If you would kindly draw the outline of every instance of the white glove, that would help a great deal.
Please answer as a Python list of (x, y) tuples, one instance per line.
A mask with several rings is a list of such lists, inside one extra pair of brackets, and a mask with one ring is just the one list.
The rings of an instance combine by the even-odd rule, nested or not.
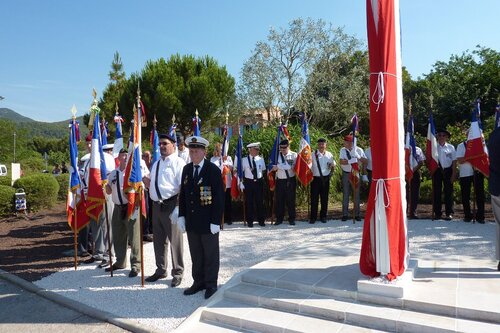
[(242, 192), (245, 188), (244, 184), (243, 183), (242, 181), (239, 186), (239, 187)]
[(178, 227), (181, 231), (183, 234), (186, 230), (185, 225), (185, 217), (181, 216), (182, 217), (178, 217), (177, 221), (177, 225)]
[(368, 175), (362, 175), (362, 181), (366, 183), (370, 182), (369, 181), (368, 177), (366, 176)]
[(350, 164), (353, 164), (358, 162), (358, 159), (356, 158), (352, 158), (348, 160), (349, 165)]
[(220, 232), (220, 225), (214, 224), (210, 224), (210, 230), (212, 234), (215, 234)]
[(169, 215), (172, 224), (177, 224), (179, 216), (178, 217), (179, 211), (178, 206), (176, 206), (170, 215), (170, 217)]

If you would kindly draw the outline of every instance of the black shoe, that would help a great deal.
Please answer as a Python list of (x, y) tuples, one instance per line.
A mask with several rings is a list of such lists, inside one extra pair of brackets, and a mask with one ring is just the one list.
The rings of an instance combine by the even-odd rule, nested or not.
[(106, 273), (107, 272), (110, 272), (112, 267), (112, 269), (113, 271), (120, 270), (124, 269), (126, 267), (118, 266), (115, 262), (112, 266), (105, 268)]
[(481, 224), (485, 224), (485, 221), (483, 220), (477, 220), (477, 222)]
[(279, 225), (282, 224), (283, 221), (277, 221), (273, 224), (275, 225)]
[(413, 220), (417, 220), (420, 218), (416, 215), (411, 215), (410, 214), (409, 219)]
[(497, 270), (500, 271), (500, 260), (497, 267)]
[(321, 221), (321, 223), (327, 223), (327, 219), (326, 218), (322, 218)]
[(149, 234), (143, 236), (143, 241), (146, 242), (153, 242), (153, 235)]
[(356, 216), (355, 219), (357, 221), (362, 221), (362, 218), (360, 216)]
[(311, 220), (310, 219), (309, 224), (315, 224), (316, 221), (315, 220)]
[(159, 279), (163, 279), (167, 277), (167, 275), (165, 274), (160, 274), (154, 273), (153, 275), (148, 277), (148, 278), (144, 279), (148, 282), (154, 282), (158, 280)]
[(472, 221), (472, 219), (468, 217), (466, 218), (464, 218), (463, 221), (468, 223)]
[(218, 288), (214, 288), (210, 287), (212, 288), (207, 288), (205, 292), (205, 296), (204, 294), (205, 299), (207, 299), (211, 297), (212, 295), (216, 293), (217, 289)]
[(130, 271), (128, 276), (131, 278), (138, 276), (139, 270), (135, 268), (132, 268), (131, 271)]
[(249, 228), (253, 228), (253, 223), (247, 223), (247, 225)]
[(180, 277), (174, 277), (171, 282), (171, 287), (176, 287), (180, 285), (182, 280), (182, 278)]
[(259, 226), (265, 227), (265, 222), (261, 222), (263, 223), (259, 223)]
[(84, 264), (90, 264), (95, 262), (96, 260), (96, 258), (92, 257), (90, 257), (90, 258), (83, 261)]
[(230, 221), (226, 221), (228, 222), (224, 222), (224, 224), (228, 225), (232, 225), (232, 222)]
[(346, 216), (342, 216), (341, 219), (341, 221), (347, 221), (348, 219), (348, 217)]
[(188, 296), (191, 295), (195, 294), (200, 291), (205, 289), (205, 285), (201, 284), (202, 285), (195, 285), (193, 284), (192, 286), (184, 290), (183, 294)]
[(291, 220), (293, 221), (289, 221), (290, 226), (291, 225), (295, 225), (295, 221)]
[(449, 221), (451, 221), (453, 218), (451, 214), (447, 215), (444, 217), (444, 220)]
[(111, 263), (107, 260), (106, 259), (102, 260), (100, 264), (97, 266), (100, 268), (104, 268), (109, 266), (110, 264)]

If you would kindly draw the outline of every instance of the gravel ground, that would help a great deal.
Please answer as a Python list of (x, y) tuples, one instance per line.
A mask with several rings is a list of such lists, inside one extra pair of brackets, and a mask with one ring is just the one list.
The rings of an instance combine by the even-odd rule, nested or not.
[[(191, 264), (187, 240), (184, 235), (184, 261), (185, 266), (184, 279), (178, 288), (170, 288), (171, 277), (152, 283), (146, 283), (143, 289), (140, 284), (140, 277), (128, 278), (129, 269), (114, 272), (113, 278), (93, 264), (79, 266), (78, 270), (70, 269), (58, 272), (34, 283), (39, 286), (95, 308), (104, 310), (122, 318), (134, 319), (142, 326), (167, 332), (174, 330), (181, 322), (205, 302), (202, 292), (191, 296), (183, 296), (183, 289), (192, 285)], [(318, 223), (312, 225), (299, 221), (296, 226), (285, 225), (248, 228), (239, 223), (227, 226), (220, 236), (221, 260), (219, 276), (219, 285), (226, 283), (233, 275), (269, 258), (310, 242), (333, 242), (339, 246), (360, 247), (363, 223), (341, 222), (334, 220), (326, 224)], [(408, 232), (411, 255), (420, 258), (430, 259), (455, 255), (463, 255), (492, 260), (492, 266), (495, 262), (495, 250), (494, 243), (496, 226), (494, 222), (490, 221), (483, 225), (453, 221), (448, 222), (442, 221), (419, 220), (409, 221)], [(155, 268), (152, 242), (144, 244), (145, 272), (146, 277), (154, 273)]]

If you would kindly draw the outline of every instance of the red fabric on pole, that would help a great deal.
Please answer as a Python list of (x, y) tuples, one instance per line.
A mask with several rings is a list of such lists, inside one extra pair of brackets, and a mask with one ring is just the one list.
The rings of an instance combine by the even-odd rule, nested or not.
[(370, 191), (365, 219), (360, 257), (360, 269), (363, 274), (373, 277), (384, 274), (391, 281), (405, 272), (407, 255), (406, 242), (406, 218), (405, 213), (406, 201), (404, 187), (404, 172), (405, 174), (403, 107), (402, 98), (399, 23), (399, 0), (367, 0), (367, 21), (370, 73), (370, 124), (372, 159), (373, 167), (372, 171), (373, 181)]

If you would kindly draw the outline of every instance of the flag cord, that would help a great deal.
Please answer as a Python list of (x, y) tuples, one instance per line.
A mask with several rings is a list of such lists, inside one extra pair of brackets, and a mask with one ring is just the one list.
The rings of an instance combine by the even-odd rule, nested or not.
[[(377, 75), (377, 84), (375, 88), (374, 92), (372, 96), (372, 101), (377, 105), (376, 112), (378, 112), (380, 106), (384, 101), (385, 96), (384, 81), (384, 74), (392, 76), (398, 79), (400, 78), (396, 75), (391, 73), (385, 72), (379, 72), (377, 73), (370, 73), (370, 75)], [(375, 96), (377, 93), (377, 98), (375, 101)]]
[(390, 200), (387, 188), (385, 182), (385, 181), (392, 180), (398, 180), (402, 178), (400, 177), (392, 177), (394, 178), (390, 178), (382, 179), (384, 178), (377, 179), (373, 179), (373, 181), (376, 181), (375, 201), (376, 203), (381, 195), (382, 199), (383, 199), (387, 198), (387, 202), (386, 204), (384, 199), (382, 202), (384, 204), (384, 208), (386, 208), (390, 206)]

